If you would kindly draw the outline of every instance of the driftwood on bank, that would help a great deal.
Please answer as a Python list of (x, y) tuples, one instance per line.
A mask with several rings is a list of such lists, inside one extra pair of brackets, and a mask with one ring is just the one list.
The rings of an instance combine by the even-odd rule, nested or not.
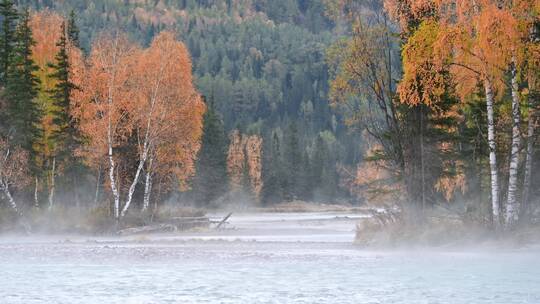
[(169, 224), (153, 224), (155, 225), (150, 225), (138, 227), (129, 228), (118, 231), (119, 236), (120, 235), (129, 235), (147, 233), (171, 232), (177, 231), (178, 230), (176, 226)]
[(164, 220), (159, 223), (143, 226), (124, 229), (118, 231), (118, 235), (129, 235), (151, 233), (167, 233), (179, 231), (183, 231), (196, 228), (209, 228), (210, 224), (210, 219), (207, 217), (175, 217)]
[(225, 222), (226, 224), (226, 222), (232, 214), (232, 213), (233, 212), (229, 213), (219, 222), (215, 228), (215, 229), (219, 229)]

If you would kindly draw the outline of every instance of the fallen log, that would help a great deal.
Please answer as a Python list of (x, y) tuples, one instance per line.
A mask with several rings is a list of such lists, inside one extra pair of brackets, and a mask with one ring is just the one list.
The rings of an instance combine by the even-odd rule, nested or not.
[(175, 225), (169, 224), (153, 224), (155, 225), (150, 225), (138, 227), (123, 229), (117, 232), (120, 235), (130, 235), (146, 233), (155, 233), (164, 232), (162, 233), (170, 232), (174, 232), (178, 230), (178, 229)]
[(219, 229), (229, 218), (232, 214), (232, 212), (230, 213), (224, 218), (219, 222), (215, 229)]

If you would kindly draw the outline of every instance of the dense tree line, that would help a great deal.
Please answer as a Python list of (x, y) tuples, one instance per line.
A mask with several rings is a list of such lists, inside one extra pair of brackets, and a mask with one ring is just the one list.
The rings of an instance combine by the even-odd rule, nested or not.
[[(47, 10), (37, 11), (17, 10), (13, 2), (7, 0), (2, 2), (0, 14), (5, 21), (2, 27), (2, 54), (6, 54), (7, 64), (3, 71), (0, 136), (2, 159), (0, 166), (1, 195), (20, 216), (32, 204), (35, 210), (54, 209), (57, 202), (62, 202), (64, 206), (94, 208), (98, 203), (110, 201), (111, 214), (117, 221), (124, 217), (135, 199), (136, 191), (141, 191), (139, 203), (143, 212), (149, 210), (152, 195), (186, 187), (195, 170), (195, 160), (201, 144), (205, 106), (193, 84), (189, 51), (172, 33), (164, 31), (158, 34), (147, 48), (143, 48), (129, 39), (122, 31), (114, 29), (103, 33), (95, 39), (87, 56), (79, 48), (77, 22), (73, 13), (66, 18)], [(87, 192), (82, 199), (80, 191), (89, 188), (94, 183), (96, 190), (94, 198)], [(107, 196), (100, 196), (100, 189), (106, 189)]]
[(409, 209), (422, 211), (446, 201), (467, 202), (468, 210), (480, 221), (491, 223), (494, 228), (504, 227), (511, 230), (520, 220), (531, 218), (534, 191), (531, 187), (532, 177), (534, 159), (537, 154), (535, 129), (537, 125), (539, 54), (539, 1), (436, 1), (389, 0), (368, 2), (358, 1), (328, 1), (334, 17), (344, 20), (351, 36), (335, 44), (329, 53), (335, 73), (332, 83), (332, 98), (342, 107), (351, 103), (358, 108), (354, 121), (367, 131), (375, 144), (369, 155), (376, 167), (398, 173), (374, 175), (382, 180), (370, 185), (381, 191), (390, 190), (406, 193)]
[[(177, 191), (187, 192), (182, 198), (202, 206), (215, 206), (242, 198), (252, 203), (267, 204), (296, 199), (326, 201), (350, 196), (349, 188), (340, 186), (339, 167), (356, 163), (360, 140), (346, 130), (340, 115), (334, 115), (326, 101), (329, 77), (323, 55), (331, 39), (332, 21), (325, 16), (323, 3), (280, 1), (232, 1), (226, 5), (219, 1), (154, 2), (68, 1), (59, 7), (56, 2), (38, 1), (19, 1), (19, 8), (11, 0), (2, 3), (3, 37), (7, 42), (1, 50), (6, 62), (2, 91), (3, 138), (6, 158), (5, 177), (13, 202), (18, 201), (17, 211), (30, 207), (53, 209), (57, 205), (91, 207), (110, 201), (110, 215), (120, 220), (132, 205), (136, 204), (143, 211)], [(185, 95), (195, 89), (178, 85), (190, 83), (190, 57), (193, 61), (194, 83), (207, 101), (203, 118), (201, 101)], [(177, 36), (186, 42), (190, 55), (172, 42)], [(171, 51), (178, 47), (180, 57), (164, 58), (166, 46)], [(22, 161), (28, 165), (25, 171), (7, 169)], [(187, 105), (174, 104), (174, 96)], [(179, 34), (174, 38), (167, 33), (169, 29)], [(165, 13), (169, 9), (177, 13), (171, 17)], [(166, 64), (178, 60), (182, 65)]]

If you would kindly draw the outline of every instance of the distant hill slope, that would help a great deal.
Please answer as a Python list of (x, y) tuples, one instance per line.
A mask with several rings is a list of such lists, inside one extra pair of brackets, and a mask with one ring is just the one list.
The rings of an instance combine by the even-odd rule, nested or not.
[[(259, 133), (269, 141), (274, 132), (283, 140), (291, 123), (295, 122), (298, 132), (302, 156), (314, 158), (318, 138), (322, 138), (329, 149), (331, 167), (335, 169), (337, 164), (356, 164), (361, 143), (357, 137), (348, 133), (342, 118), (332, 111), (327, 100), (329, 74), (325, 61), (326, 48), (334, 41), (333, 24), (325, 15), (323, 0), (95, 0), (21, 0), (20, 5), (29, 5), (35, 9), (51, 8), (67, 15), (72, 9), (78, 14), (82, 45), (88, 52), (92, 40), (99, 32), (117, 27), (122, 29), (142, 44), (148, 44), (159, 30), (169, 29), (178, 32), (182, 40), (187, 44), (193, 59), (197, 87), (215, 106), (222, 117), (227, 131), (237, 128), (246, 133)], [(331, 172), (332, 178), (337, 178), (337, 172)]]

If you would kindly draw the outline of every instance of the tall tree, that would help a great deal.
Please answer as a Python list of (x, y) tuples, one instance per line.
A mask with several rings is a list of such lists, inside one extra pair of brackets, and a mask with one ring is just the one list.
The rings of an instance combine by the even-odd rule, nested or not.
[(49, 63), (49, 67), (54, 71), (48, 76), (55, 80), (55, 86), (48, 92), (51, 96), (52, 102), (55, 107), (53, 122), (56, 126), (53, 135), (56, 139), (58, 143), (58, 150), (66, 151), (69, 154), (73, 154), (69, 151), (74, 151), (78, 142), (79, 136), (74, 117), (72, 116), (71, 105), (71, 99), (73, 92), (78, 87), (72, 82), (71, 75), (72, 74), (68, 48), (68, 41), (66, 35), (65, 21), (61, 26), (61, 35), (59, 40), (56, 44), (59, 50), (55, 57), (55, 63)]
[[(79, 88), (72, 81), (72, 71), (69, 57), (70, 47), (66, 35), (66, 29), (65, 22), (61, 22), (61, 34), (60, 38), (56, 44), (59, 50), (55, 57), (55, 63), (49, 63), (49, 68), (53, 70), (49, 77), (54, 83), (54, 87), (48, 91), (52, 104), (53, 112), (52, 110), (54, 128), (52, 132), (52, 138), (55, 143), (52, 162), (53, 166), (50, 175), (50, 180), (49, 203), (52, 208), (53, 203), (55, 183), (56, 169), (58, 165), (63, 166), (64, 174), (71, 181), (74, 191), (76, 191), (76, 181), (80, 172), (80, 162), (73, 151), (77, 150), (81, 142), (81, 137), (71, 108), (72, 102), (73, 91)], [(76, 196), (76, 202), (78, 205), (78, 199)]]
[(15, 33), (15, 42), (9, 63), (9, 67), (7, 75), (4, 97), (7, 101), (7, 109), (10, 125), (14, 130), (15, 134), (16, 142), (22, 146), (26, 151), (34, 152), (36, 143), (41, 131), (39, 126), (42, 113), (36, 102), (40, 81), (34, 74), (39, 70), (32, 58), (32, 48), (35, 43), (29, 23), (30, 18), (29, 11), (27, 10), (22, 14), (20, 22)]
[(228, 183), (227, 180), (227, 151), (228, 147), (226, 134), (221, 120), (214, 108), (214, 101), (211, 99), (204, 117), (202, 145), (197, 158), (196, 169), (196, 173), (193, 184), (193, 190), (195, 195), (195, 199), (202, 205), (206, 205), (210, 204), (220, 197), (226, 192)]
[(15, 35), (16, 22), (18, 18), (18, 13), (12, 0), (1, 0), (0, 5), (0, 15), (2, 18), (2, 26), (0, 40), (0, 84), (5, 85), (6, 80), (7, 76), (8, 67), (14, 43)]
[[(118, 221), (125, 216), (133, 200), (135, 190), (146, 166), (148, 175), (159, 172), (182, 186), (193, 175), (195, 156), (200, 147), (204, 109), (204, 105), (194, 87), (191, 72), (191, 61), (186, 48), (181, 42), (177, 41), (172, 33), (162, 32), (154, 40), (148, 49), (143, 50), (132, 44), (123, 33), (107, 34), (98, 39), (89, 59), (89, 68), (87, 80), (82, 87), (83, 93), (76, 100), (80, 109), (77, 113), (81, 128), (89, 143), (85, 153), (96, 154), (98, 159), (106, 155), (109, 165), (109, 181), (114, 200), (114, 216)], [(117, 169), (128, 186), (126, 194), (122, 196)], [(133, 162), (121, 170), (116, 165), (127, 158)], [(145, 189), (152, 191), (150, 183)], [(144, 195), (149, 199), (149, 192)], [(119, 201), (124, 196), (126, 201)]]
[(300, 199), (301, 192), (300, 183), (302, 160), (302, 149), (300, 145), (300, 140), (298, 132), (298, 128), (295, 122), (291, 122), (288, 127), (284, 135), (285, 139), (284, 154), (284, 161), (286, 165), (286, 180), (287, 180), (285, 192), (288, 199)]
[(79, 28), (78, 27), (77, 22), (77, 18), (74, 10), (71, 10), (67, 24), (67, 36), (70, 42), (74, 47), (79, 48), (80, 48)]
[(283, 169), (284, 171), (281, 151), (279, 135), (274, 131), (270, 140), (266, 140), (266, 148), (263, 155), (264, 156), (263, 171), (263, 177), (264, 183), (262, 191), (262, 200), (263, 204), (280, 203), (283, 199), (283, 189), (285, 183)]
[[(444, 58), (451, 58), (451, 67), (450, 71), (457, 85), (456, 90), (462, 100), (466, 100), (477, 88), (478, 84), (483, 84), (487, 117), (487, 129), (489, 152), (489, 161), (491, 181), (491, 200), (493, 224), (497, 228), (502, 225), (500, 197), (500, 183), (499, 164), (497, 160), (497, 147), (495, 123), (495, 102), (505, 88), (504, 77), (506, 71), (512, 60), (512, 51), (518, 38), (516, 23), (507, 10), (501, 10), (496, 2), (488, 0), (484, 0), (476, 2), (460, 2), (460, 5), (453, 10), (447, 11), (440, 17), (444, 30), (437, 44)], [(516, 206), (506, 208), (507, 215), (514, 212)], [(519, 112), (514, 105), (515, 114)]]

